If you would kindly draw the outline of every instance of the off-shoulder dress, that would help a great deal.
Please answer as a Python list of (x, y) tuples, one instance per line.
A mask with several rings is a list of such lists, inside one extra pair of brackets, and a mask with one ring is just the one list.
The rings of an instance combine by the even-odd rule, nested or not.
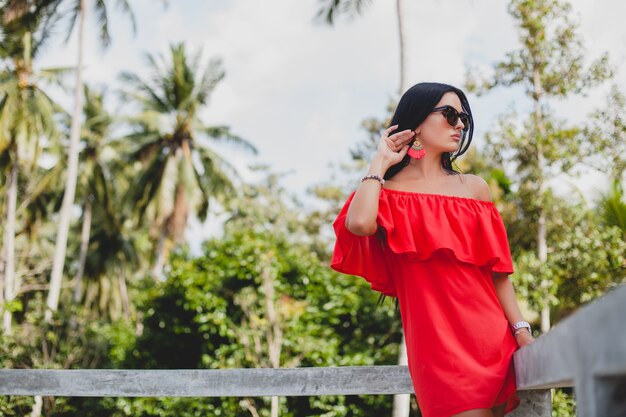
[(492, 202), (463, 197), (402, 191), (383, 188), (380, 193), (377, 220), (378, 232), (371, 236), (356, 236), (345, 228), (347, 211), (354, 194), (350, 196), (333, 224), (336, 240), (331, 266), (336, 271), (365, 278), (373, 289), (385, 295), (398, 298), (408, 354), (408, 365), (417, 400), (423, 417), (447, 417), (474, 408), (487, 408), (506, 403), (506, 414), (521, 403), (516, 391), (513, 355), (518, 348), (498, 298), (492, 279), (492, 272), (514, 273), (507, 235), (500, 213)]

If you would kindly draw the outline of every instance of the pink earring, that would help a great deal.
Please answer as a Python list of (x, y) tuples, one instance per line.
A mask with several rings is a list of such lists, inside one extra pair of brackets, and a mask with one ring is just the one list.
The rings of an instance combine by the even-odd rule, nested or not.
[(416, 159), (420, 159), (424, 157), (425, 155), (425, 151), (421, 142), (419, 139), (415, 139), (415, 140), (412, 144), (407, 153), (411, 157)]

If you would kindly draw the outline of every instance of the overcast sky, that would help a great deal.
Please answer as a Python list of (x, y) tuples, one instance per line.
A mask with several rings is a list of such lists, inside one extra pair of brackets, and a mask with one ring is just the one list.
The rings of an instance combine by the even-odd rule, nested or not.
[[(238, 134), (255, 144), (261, 152), (257, 157), (238, 157), (236, 152), (225, 150), (240, 168), (250, 163), (268, 163), (274, 172), (289, 173), (284, 182), (288, 189), (298, 192), (329, 178), (329, 164), (348, 161), (348, 149), (365, 136), (359, 125), (364, 118), (384, 116), (386, 105), (398, 88), (399, 62), (395, 0), (373, 0), (360, 16), (352, 20), (341, 19), (334, 28), (314, 21), (319, 0), (171, 0), (166, 10), (155, 0), (129, 1), (134, 8), (138, 25), (137, 35), (133, 37), (127, 19), (115, 12), (111, 15), (113, 44), (104, 54), (89, 37), (86, 49), (86, 82), (118, 86), (117, 75), (122, 69), (147, 75), (142, 52), (168, 54), (168, 44), (184, 41), (189, 49), (202, 48), (205, 58), (218, 57), (223, 60), (226, 77), (217, 87), (203, 116), (208, 124), (227, 124)], [(440, 81), (462, 86), (467, 65), (487, 69), (518, 46), (517, 35), (503, 0), (408, 0), (404, 21), (407, 28), (408, 77), (410, 85), (422, 81)], [(608, 50), (613, 65), (617, 68), (616, 82), (626, 91), (626, 2), (615, 0), (574, 0), (573, 6), (590, 59)], [(484, 133), (493, 127), (496, 116), (511, 106), (522, 112), (531, 105), (519, 91), (502, 89), (481, 97), (469, 96), (477, 125), (473, 146), (482, 147)], [(554, 105), (558, 115), (576, 122), (603, 103), (608, 84), (586, 97), (573, 97)], [(73, 39), (68, 45), (52, 45), (43, 57), (42, 65), (72, 65), (75, 61), (75, 43)], [(587, 191), (602, 185), (600, 177), (595, 176), (582, 182)], [(90, 25), (87, 30), (95, 33), (95, 25)]]

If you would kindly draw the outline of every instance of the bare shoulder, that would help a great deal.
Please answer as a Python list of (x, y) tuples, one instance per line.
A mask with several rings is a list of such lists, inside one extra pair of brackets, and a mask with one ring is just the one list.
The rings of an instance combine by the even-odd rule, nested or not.
[(492, 201), (491, 192), (488, 184), (482, 177), (472, 174), (464, 174), (466, 181), (467, 185), (475, 199), (491, 202)]

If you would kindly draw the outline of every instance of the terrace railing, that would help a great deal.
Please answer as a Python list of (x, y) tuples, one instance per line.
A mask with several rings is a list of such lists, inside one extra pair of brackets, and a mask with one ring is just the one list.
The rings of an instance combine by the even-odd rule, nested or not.
[[(0, 370), (0, 395), (49, 396), (130, 397), (227, 397), (404, 394), (413, 392), (407, 366), (372, 366), (368, 367), (331, 367), (263, 369), (183, 370), (20, 370), (10, 369)], [(626, 417), (626, 285), (622, 285), (595, 301), (579, 309), (576, 313), (559, 323), (534, 343), (518, 350), (514, 356), (517, 384), (522, 403), (509, 417), (552, 417), (550, 388), (574, 387), (578, 417)]]

